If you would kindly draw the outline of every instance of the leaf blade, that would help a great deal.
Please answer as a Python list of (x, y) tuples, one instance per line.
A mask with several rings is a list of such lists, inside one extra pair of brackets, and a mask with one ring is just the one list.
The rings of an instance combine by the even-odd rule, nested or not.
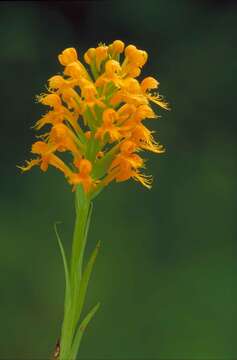
[(89, 282), (94, 265), (99, 251), (101, 242), (99, 241), (97, 244), (90, 257), (83, 273), (82, 276), (79, 289), (79, 294), (78, 299), (76, 316), (75, 323), (79, 322), (80, 317), (83, 307), (86, 295)]
[(69, 306), (71, 299), (71, 291), (70, 278), (68, 264), (65, 252), (58, 232), (57, 225), (60, 222), (55, 222), (54, 227), (55, 232), (60, 250), (61, 255), (62, 257), (64, 269), (65, 279), (65, 299), (64, 308), (66, 312), (68, 306)]
[(70, 359), (75, 360), (78, 352), (82, 337), (86, 328), (91, 320), (92, 319), (99, 308), (100, 307), (100, 303), (97, 303), (90, 311), (86, 316), (81, 323), (78, 328), (73, 342)]

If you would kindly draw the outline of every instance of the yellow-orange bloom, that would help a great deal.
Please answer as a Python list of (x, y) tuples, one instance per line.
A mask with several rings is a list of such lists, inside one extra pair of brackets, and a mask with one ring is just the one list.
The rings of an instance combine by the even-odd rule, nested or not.
[(79, 163), (75, 163), (76, 167), (79, 169), (79, 173), (72, 173), (70, 176), (69, 181), (74, 187), (79, 184), (82, 184), (83, 187), (85, 192), (89, 192), (93, 183), (92, 177), (90, 176), (92, 169), (92, 165), (90, 161), (85, 159), (82, 159)]
[(121, 40), (115, 40), (109, 47), (110, 52), (112, 57), (117, 55), (123, 53), (125, 45)]
[(109, 169), (108, 175), (104, 182), (108, 183), (114, 179), (118, 182), (126, 181), (131, 178), (142, 183), (142, 184), (150, 189), (152, 180), (151, 177), (147, 177), (140, 173), (139, 169), (143, 168), (144, 163), (143, 159), (133, 151), (136, 151), (136, 146), (134, 142), (128, 140), (121, 144), (120, 152), (113, 161)]
[(107, 109), (103, 112), (103, 122), (102, 126), (98, 128), (94, 138), (97, 138), (103, 140), (105, 134), (108, 134), (112, 142), (115, 141), (119, 140), (121, 136), (119, 127), (116, 125), (117, 119), (118, 121), (118, 116), (115, 110), (111, 108)]
[(91, 64), (91, 63), (95, 57), (95, 48), (92, 48), (88, 49), (86, 53), (84, 55), (84, 59), (87, 64)]
[(155, 79), (152, 77), (147, 77), (143, 80), (142, 80), (141, 84), (141, 88), (143, 92), (147, 92), (146, 91), (151, 89), (155, 89), (159, 86), (159, 82)]
[(50, 106), (56, 110), (60, 108), (61, 108), (62, 104), (61, 100), (59, 96), (60, 95), (54, 94), (45, 94), (43, 95), (38, 97), (38, 101), (42, 103), (44, 105)]
[(105, 72), (97, 79), (95, 85), (97, 86), (95, 87), (100, 87), (111, 82), (116, 86), (119, 87), (121, 86), (122, 82), (120, 77), (119, 74), (121, 71), (121, 67), (118, 61), (112, 60), (108, 60), (105, 65)]
[(63, 172), (66, 177), (69, 177), (71, 173), (70, 169), (69, 169), (63, 161), (53, 153), (53, 148), (50, 148), (50, 146), (42, 141), (38, 141), (32, 145), (32, 150), (30, 151), (34, 154), (41, 155), (37, 158), (27, 162), (26, 166), (23, 166), (19, 168), (23, 171), (28, 171), (32, 167), (36, 165), (40, 165), (40, 169), (45, 172), (46, 171), (47, 171), (49, 165), (51, 165)]
[(74, 48), (67, 48), (60, 54), (59, 54), (58, 58), (61, 65), (66, 66), (73, 62), (74, 62), (78, 59), (76, 49)]
[(74, 158), (80, 158), (81, 156), (79, 149), (76, 144), (74, 138), (75, 140), (75, 136), (73, 132), (65, 125), (61, 123), (54, 125), (51, 130), (48, 137), (50, 145), (51, 143), (54, 148), (55, 146), (55, 150), (62, 152), (66, 151), (70, 151), (72, 154)]
[(100, 69), (100, 68), (102, 61), (103, 61), (107, 58), (108, 54), (108, 47), (104, 45), (99, 45), (101, 46), (98, 46), (95, 50), (96, 67), (97, 67), (99, 71)]
[[(46, 126), (50, 128), (45, 133), (40, 135), (41, 141), (36, 141), (32, 146), (31, 152), (37, 157), (27, 162), (25, 166), (20, 167), (23, 171), (27, 171), (37, 164), (43, 172), (51, 165), (62, 172), (73, 189), (80, 184), (91, 197), (96, 191), (114, 180), (118, 182), (134, 179), (150, 189), (152, 178), (143, 174), (145, 160), (141, 155), (142, 149), (156, 153), (161, 153), (165, 150), (154, 138), (154, 132), (147, 127), (146, 120), (159, 118), (151, 106), (151, 102), (163, 108), (168, 109), (168, 105), (159, 94), (154, 92), (159, 86), (159, 82), (152, 76), (147, 76), (142, 80), (138, 80), (142, 70), (148, 58), (148, 53), (131, 44), (126, 46), (121, 40), (116, 40), (108, 45), (100, 44), (87, 50), (84, 55), (86, 66), (79, 60), (75, 48), (66, 48), (58, 57), (59, 62), (64, 67), (62, 74), (52, 75), (48, 81), (48, 93), (42, 94), (37, 98), (39, 102), (49, 107), (49, 111), (38, 120), (34, 126), (38, 131)], [(71, 160), (64, 156), (64, 152), (71, 154)]]

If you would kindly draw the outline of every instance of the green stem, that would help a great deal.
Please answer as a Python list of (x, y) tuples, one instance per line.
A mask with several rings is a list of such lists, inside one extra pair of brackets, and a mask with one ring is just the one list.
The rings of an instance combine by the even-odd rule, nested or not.
[(67, 298), (67, 304), (65, 304), (65, 308), (60, 345), (60, 360), (71, 360), (71, 353), (76, 330), (77, 330), (79, 317), (78, 310), (78, 304), (80, 301), (80, 286), (82, 278), (82, 274), (83, 258), (85, 250), (88, 230), (92, 208), (92, 203), (81, 187), (78, 187), (76, 193), (76, 215), (72, 246), (70, 270), (69, 278), (70, 284), (70, 294)]

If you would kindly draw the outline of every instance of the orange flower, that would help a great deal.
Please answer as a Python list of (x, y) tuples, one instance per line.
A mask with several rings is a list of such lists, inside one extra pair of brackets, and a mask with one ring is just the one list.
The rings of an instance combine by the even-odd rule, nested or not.
[(101, 127), (97, 129), (95, 136), (95, 138), (97, 138), (101, 140), (103, 140), (105, 135), (108, 134), (112, 142), (119, 140), (121, 137), (120, 128), (116, 125), (117, 119), (118, 121), (118, 116), (115, 110), (111, 108), (107, 108), (103, 113), (103, 122)]
[(34, 154), (41, 155), (38, 158), (27, 162), (27, 166), (19, 168), (23, 171), (28, 171), (32, 166), (39, 165), (42, 171), (47, 171), (49, 165), (53, 166), (62, 172), (63, 172), (66, 177), (69, 177), (71, 173), (70, 169), (66, 166), (64, 162), (53, 153), (53, 149), (47, 144), (42, 141), (38, 141), (32, 145), (32, 150), (30, 151)]
[(126, 181), (131, 178), (142, 183), (145, 187), (150, 188), (152, 180), (150, 176), (145, 176), (140, 173), (139, 169), (143, 167), (144, 163), (143, 159), (138, 155), (133, 152), (136, 151), (136, 146), (134, 142), (128, 140), (121, 144), (120, 150), (121, 152), (119, 153), (111, 164), (107, 178), (105, 179), (105, 183), (108, 183), (114, 179), (118, 182)]
[(78, 158), (82, 157), (77, 146), (74, 140), (75, 136), (71, 130), (65, 125), (61, 123), (62, 124), (57, 124), (53, 126), (48, 136), (49, 142), (54, 148), (56, 150), (61, 151), (59, 152), (69, 151), (71, 152), (74, 158)]
[(58, 56), (59, 62), (64, 66), (68, 65), (73, 62), (77, 60), (78, 59), (76, 49), (74, 48), (67, 48)]
[(74, 187), (79, 184), (82, 184), (83, 187), (85, 192), (89, 192), (90, 189), (93, 184), (93, 181), (91, 177), (92, 166), (91, 162), (85, 159), (83, 159), (79, 162), (74, 163), (79, 170), (79, 173), (71, 173), (69, 180), (69, 181)]

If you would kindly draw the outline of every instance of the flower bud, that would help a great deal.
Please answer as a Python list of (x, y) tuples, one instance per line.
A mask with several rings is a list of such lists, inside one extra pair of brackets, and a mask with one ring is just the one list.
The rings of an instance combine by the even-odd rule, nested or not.
[(123, 52), (124, 50), (125, 44), (120, 40), (115, 40), (112, 45), (114, 52), (114, 53), (119, 54)]
[(120, 71), (121, 71), (121, 67), (119, 63), (120, 62), (118, 62), (114, 60), (108, 60), (105, 65), (105, 69), (106, 75), (111, 76)]
[(77, 61), (78, 57), (75, 48), (68, 48), (64, 50), (58, 57), (59, 62), (64, 66), (66, 66), (71, 63), (75, 61)]
[(88, 49), (86, 53), (84, 55), (84, 59), (87, 64), (91, 64), (91, 62), (95, 56), (95, 48), (92, 48)]

